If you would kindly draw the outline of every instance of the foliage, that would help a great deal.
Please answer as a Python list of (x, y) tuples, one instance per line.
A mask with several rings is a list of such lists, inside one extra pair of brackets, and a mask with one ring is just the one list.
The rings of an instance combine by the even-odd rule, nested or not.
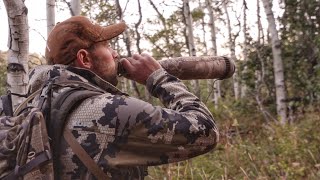
[[(165, 165), (158, 167), (149, 167), (150, 174), (148, 179), (162, 179), (170, 177), (173, 179), (253, 179), (320, 179), (320, 157), (318, 156), (320, 152), (320, 133), (318, 130), (320, 123), (319, 111), (311, 113), (299, 120), (299, 122), (293, 125), (279, 126), (277, 122), (265, 123), (261, 123), (264, 121), (255, 110), (257, 108), (235, 105), (237, 106), (222, 105), (225, 107), (219, 112), (215, 112), (218, 116), (217, 120), (220, 127), (220, 133), (221, 137), (220, 142), (214, 151), (190, 160), (169, 165)], [(239, 109), (241, 113), (237, 113)]]
[[(297, 115), (303, 115), (306, 107), (315, 106), (319, 106), (320, 90), (320, 34), (319, 27), (320, 19), (317, 15), (320, 11), (320, 6), (317, 0), (285, 0), (284, 13), (280, 20), (280, 25), (282, 56), (284, 67), (286, 92), (287, 96), (286, 100), (288, 107), (288, 114), (293, 122)], [(275, 114), (272, 107), (276, 98), (274, 82), (273, 58), (270, 44), (262, 44), (249, 39), (248, 52), (248, 57), (246, 61), (239, 62), (239, 72), (242, 72), (241, 77), (241, 83), (248, 87), (248, 96), (245, 98), (253, 98), (250, 100), (255, 101), (255, 98), (259, 97), (263, 106), (268, 107), (272, 114)]]
[[(247, 88), (247, 95), (237, 103), (244, 105), (247, 104), (254, 104), (255, 107), (262, 109), (272, 116), (275, 116), (276, 112), (276, 107), (275, 102), (276, 98), (274, 80), (273, 59), (271, 46), (267, 45), (257, 44), (259, 43), (254, 42), (248, 50), (248, 57), (247, 61), (242, 61), (239, 65), (239, 72), (242, 72), (241, 77), (241, 84), (245, 84)], [(265, 121), (269, 121), (266, 119), (265, 117)]]
[(82, 7), (82, 15), (84, 15), (88, 17), (97, 21), (97, 23), (102, 24), (110, 24), (115, 23), (115, 19), (116, 21), (119, 17), (119, 13), (118, 15), (117, 10), (115, 4), (110, 1), (93, 0), (89, 1), (85, 1), (81, 3)]
[(197, 9), (194, 9), (191, 13), (193, 21), (198, 21), (202, 19), (205, 15), (205, 14), (203, 10), (204, 9), (199, 8), (195, 8)]
[(297, 102), (301, 106), (302, 106), (314, 103), (319, 100), (320, 96), (320, 29), (319, 31), (320, 19), (319, 15), (320, 9), (320, 3), (316, 0), (301, 1), (297, 0), (286, 0), (285, 3), (284, 14), (281, 20), (282, 24), (282, 37), (284, 53), (283, 55), (286, 68), (286, 81), (289, 97), (288, 102)]
[[(164, 57), (170, 58), (168, 57), (178, 57), (182, 56), (183, 53), (187, 54), (187, 49), (184, 37), (184, 34), (185, 28), (182, 21), (183, 20), (183, 16), (182, 11), (176, 11), (166, 19), (164, 17), (163, 21), (167, 24), (162, 24), (162, 28), (143, 34), (147, 37), (146, 38), (154, 47), (152, 50), (152, 54), (159, 59), (160, 59)], [(154, 20), (156, 21), (149, 20), (148, 22), (153, 25), (155, 25), (159, 26), (160, 22), (160, 20)]]

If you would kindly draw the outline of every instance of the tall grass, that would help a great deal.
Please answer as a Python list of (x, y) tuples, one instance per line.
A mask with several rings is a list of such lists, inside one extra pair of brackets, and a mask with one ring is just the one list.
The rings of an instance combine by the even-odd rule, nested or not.
[(256, 108), (248, 107), (244, 109), (237, 109), (237, 104), (230, 108), (225, 105), (222, 109), (213, 111), (219, 125), (221, 134), (221, 139), (214, 151), (187, 161), (166, 165), (149, 168), (149, 175), (146, 179), (187, 180), (214, 180), (218, 179), (225, 180), (251, 179), (253, 180), (294, 179), (292, 180), (301, 179), (316, 180), (320, 179), (320, 115), (319, 110), (308, 112), (295, 121), (295, 123), (282, 126), (277, 123), (272, 121), (266, 122)]

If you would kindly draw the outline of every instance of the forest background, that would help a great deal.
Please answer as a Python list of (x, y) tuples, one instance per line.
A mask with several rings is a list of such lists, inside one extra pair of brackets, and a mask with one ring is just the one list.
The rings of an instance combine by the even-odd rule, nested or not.
[[(213, 115), (220, 129), (220, 142), (214, 151), (190, 160), (172, 164), (149, 168), (149, 179), (299, 179), (320, 179), (320, 74), (320, 34), (320, 4), (319, 0), (197, 0), (169, 1), (159, 0), (155, 1), (149, 0), (125, 1), (113, 0), (106, 1), (98, 0), (77, 1), (72, 0), (47, 0), (45, 7), (37, 7), (51, 12), (45, 17), (38, 17), (38, 21), (45, 21), (48, 33), (55, 23), (55, 16), (60, 21), (77, 14), (82, 14), (101, 24), (109, 24), (125, 20), (128, 26), (128, 30), (111, 43), (123, 58), (134, 53), (148, 52), (158, 60), (184, 56), (227, 56), (232, 58), (236, 64), (237, 70), (232, 78), (224, 80), (200, 80), (184, 81), (189, 88), (206, 103)], [(45, 64), (43, 57), (45, 43), (38, 44), (42, 50), (29, 54), (29, 44), (23, 46), (21, 42), (29, 42), (29, 37), (25, 36), (19, 40), (20, 49), (9, 43), (8, 51), (0, 51), (1, 64), (0, 68), (1, 94), (11, 88), (25, 85), (27, 81), (26, 75), (22, 75), (23, 82), (14, 87), (16, 73), (19, 66), (22, 73), (39, 64)], [(9, 32), (15, 32), (12, 25), (13, 13), (18, 12), (28, 18), (24, 0), (3, 0), (4, 4), (0, 4), (0, 10), (9, 12)], [(160, 103), (146, 93), (144, 87), (122, 78), (118, 87), (132, 95), (153, 103)], [(47, 34), (33, 27), (24, 20), (27, 28), (21, 30), (26, 33), (6, 34), (13, 41), (21, 34), (38, 33), (45, 41)], [(18, 49), (19, 58), (13, 58)], [(23, 7), (9, 10), (13, 6)]]

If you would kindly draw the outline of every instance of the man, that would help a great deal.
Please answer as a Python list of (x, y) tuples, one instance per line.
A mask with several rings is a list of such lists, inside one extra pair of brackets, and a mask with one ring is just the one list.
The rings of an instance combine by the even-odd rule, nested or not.
[[(33, 92), (41, 87), (46, 79), (59, 78), (84, 82), (105, 90), (106, 93), (86, 99), (70, 113), (66, 121), (65, 129), (70, 129), (77, 140), (90, 156), (111, 179), (142, 179), (147, 175), (146, 170), (148, 166), (164, 164), (188, 159), (206, 153), (215, 147), (218, 139), (218, 131), (211, 114), (204, 104), (194, 95), (188, 91), (184, 84), (177, 78), (167, 73), (154, 58), (146, 54), (136, 54), (131, 57), (120, 60), (127, 73), (126, 77), (146, 86), (149, 92), (163, 103), (165, 108), (153, 105), (125, 94), (116, 88), (117, 83), (118, 55), (109, 45), (109, 40), (121, 34), (127, 26), (123, 23), (115, 24), (104, 27), (92, 24), (86, 17), (76, 16), (57, 24), (48, 37), (46, 52), (46, 59), (51, 66), (39, 66), (30, 73), (30, 92)], [(87, 169), (62, 138), (60, 152), (60, 175), (62, 179), (72, 179), (95, 178)], [(54, 93), (54, 97), (68, 88), (62, 88)]]

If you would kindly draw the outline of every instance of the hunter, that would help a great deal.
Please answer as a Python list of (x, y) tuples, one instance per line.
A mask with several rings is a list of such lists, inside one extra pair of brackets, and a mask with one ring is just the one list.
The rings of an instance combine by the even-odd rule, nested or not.
[[(48, 65), (38, 66), (30, 72), (30, 93), (39, 89), (47, 80), (56, 78), (82, 82), (104, 91), (104, 93), (85, 99), (69, 112), (63, 130), (68, 128), (81, 146), (89, 155), (108, 178), (116, 180), (123, 179), (143, 179), (148, 175), (147, 170), (148, 166), (154, 166), (186, 160), (208, 152), (215, 147), (219, 137), (218, 130), (212, 115), (204, 103), (200, 101), (198, 97), (188, 91), (187, 87), (177, 78), (165, 71), (155, 59), (147, 54), (135, 54), (131, 57), (121, 59), (118, 54), (110, 45), (110, 40), (118, 36), (125, 31), (126, 27), (124, 22), (114, 24), (107, 26), (102, 26), (93, 23), (88, 18), (81, 16), (74, 16), (56, 25), (48, 37), (45, 55)], [(58, 170), (59, 179), (101, 179), (94, 176), (88, 169), (85, 162), (81, 161), (68, 145), (63, 137), (59, 145), (58, 162), (55, 166)], [(117, 88), (118, 68), (120, 61), (126, 72), (125, 77), (146, 86), (149, 93), (161, 101), (163, 107), (154, 105), (126, 94)], [(54, 91), (52, 99), (54, 100), (58, 95), (69, 88), (63, 86)], [(51, 133), (57, 130), (49, 126)]]

